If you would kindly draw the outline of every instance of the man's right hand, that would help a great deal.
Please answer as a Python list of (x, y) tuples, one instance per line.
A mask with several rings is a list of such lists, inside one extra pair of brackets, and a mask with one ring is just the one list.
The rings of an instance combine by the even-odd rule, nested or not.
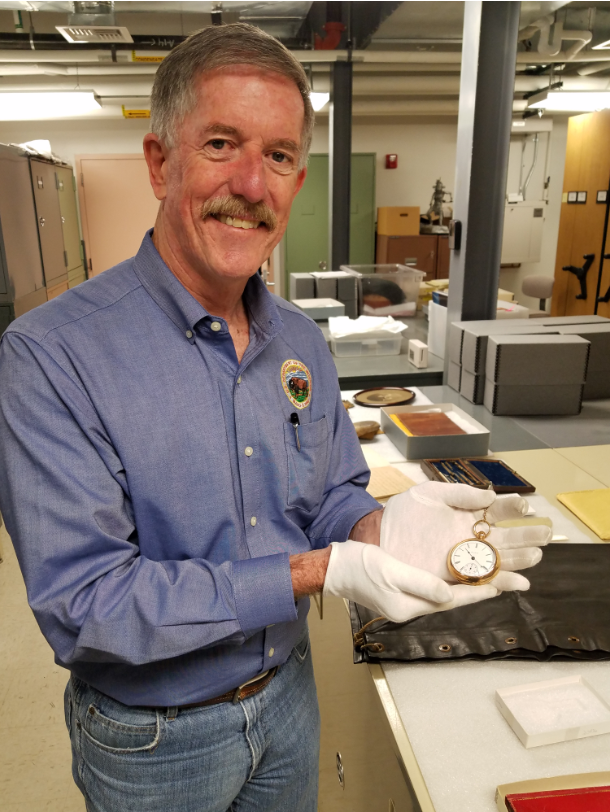
[(324, 584), (324, 594), (342, 597), (360, 604), (395, 622), (403, 622), (422, 615), (445, 610), (494, 597), (499, 593), (493, 585), (473, 586), (459, 585), (451, 586), (441, 579), (427, 571), (404, 564), (374, 545), (349, 540), (341, 543), (333, 542)]

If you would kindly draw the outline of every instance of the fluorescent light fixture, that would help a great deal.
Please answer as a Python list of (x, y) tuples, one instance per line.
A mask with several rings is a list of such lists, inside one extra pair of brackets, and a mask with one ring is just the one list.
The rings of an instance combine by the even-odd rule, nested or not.
[(528, 99), (528, 108), (546, 110), (550, 112), (590, 112), (610, 108), (610, 91), (549, 91), (545, 90), (533, 96)]
[(592, 50), (594, 50), (601, 49), (606, 50), (610, 49), (610, 39), (609, 39), (595, 46), (592, 46)]
[(330, 93), (314, 92), (310, 92), (310, 99), (313, 109), (317, 112), (323, 109), (323, 108), (328, 102), (330, 97)]
[(69, 91), (67, 92), (0, 92), (0, 121), (23, 120), (56, 119), (86, 115), (102, 108), (95, 94), (91, 91)]
[(525, 121), (523, 120), (513, 120), (512, 123), (512, 127), (517, 127), (517, 128), (521, 127), (525, 127)]

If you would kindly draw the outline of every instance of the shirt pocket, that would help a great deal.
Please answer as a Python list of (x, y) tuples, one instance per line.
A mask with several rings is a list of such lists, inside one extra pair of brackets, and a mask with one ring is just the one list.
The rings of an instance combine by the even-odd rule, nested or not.
[(328, 444), (329, 429), (327, 420), (325, 416), (320, 420), (298, 426), (298, 432), (300, 447), (298, 451), (294, 426), (290, 423), (284, 423), (284, 435), (288, 465), (288, 486), (287, 505), (310, 513), (320, 504), (327, 476)]

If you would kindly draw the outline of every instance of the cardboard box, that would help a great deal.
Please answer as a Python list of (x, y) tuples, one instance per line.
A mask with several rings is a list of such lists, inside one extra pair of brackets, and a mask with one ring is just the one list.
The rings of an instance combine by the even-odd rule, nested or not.
[(497, 335), (489, 336), (486, 364), (484, 372), (487, 378), (497, 384), (516, 385), (530, 384), (537, 388), (544, 385), (550, 386), (570, 384), (585, 384), (590, 345), (588, 341), (576, 335), (535, 335)]
[(357, 277), (345, 271), (343, 276), (337, 278), (337, 298), (341, 301), (350, 301), (357, 300), (358, 294), (358, 290)]
[[(499, 321), (495, 319), (460, 321), (452, 323), (450, 327), (451, 349), (451, 360), (455, 363), (463, 363), (462, 358), (463, 335), (464, 329), (482, 336), (486, 336), (496, 333), (508, 332), (509, 328), (503, 329), (507, 321)], [(522, 327), (530, 332), (534, 329), (542, 327), (552, 327), (583, 324), (610, 324), (610, 319), (599, 316), (572, 316), (568, 317), (548, 317), (537, 319), (533, 322), (529, 319), (509, 319), (510, 329), (517, 332), (517, 328)], [(559, 330), (553, 330), (548, 332), (559, 332)], [(471, 369), (474, 373), (480, 370)]]
[(472, 373), (485, 375), (488, 340), (490, 335), (518, 335), (523, 334), (534, 335), (557, 332), (554, 328), (539, 325), (537, 321), (526, 320), (524, 325), (520, 319), (488, 322), (484, 327), (466, 328), (463, 332), (461, 360), (462, 367)]
[(505, 385), (486, 379), (485, 384), (483, 403), (490, 412), (495, 415), (513, 416), (558, 415), (573, 415), (581, 413), (584, 384), (545, 385), (539, 386), (530, 384), (522, 385)]
[(420, 211), (419, 207), (379, 207), (377, 211), (377, 231), (378, 235), (401, 236), (419, 235), (420, 225)]
[(496, 690), (496, 703), (499, 710), (526, 748), (583, 738), (610, 732), (610, 706), (581, 675), (574, 675), (566, 677), (505, 688)]
[(448, 368), (448, 373), (447, 382), (450, 387), (459, 392), (460, 390), (461, 377), (462, 369), (460, 365), (451, 361), (450, 360)]
[(484, 402), (485, 382), (485, 374), (475, 374), (462, 367), (461, 372), (460, 394), (474, 404), (481, 404)]
[(583, 400), (601, 399), (610, 399), (610, 368), (599, 372), (594, 372), (588, 371), (584, 389)]
[(320, 298), (337, 299), (337, 278), (331, 273), (328, 274), (315, 272), (317, 273), (312, 273), (315, 283), (315, 297)]
[(345, 306), (341, 303), (335, 300), (328, 298), (316, 298), (312, 299), (296, 299), (291, 302), (298, 307), (309, 316), (316, 321), (327, 320), (332, 317), (345, 315)]
[(412, 339), (408, 341), (408, 354), (409, 362), (418, 368), (422, 369), (428, 367), (428, 346), (423, 342), (417, 339)]
[(345, 315), (352, 319), (358, 318), (358, 303), (357, 299), (349, 301), (340, 300), (345, 307)]
[[(443, 403), (418, 406), (381, 407), (381, 427), (396, 447), (407, 460), (444, 457), (486, 456), (489, 448), (490, 431), (452, 403)], [(470, 433), (457, 435), (429, 436), (409, 436), (391, 419), (390, 414), (405, 414), (430, 411), (439, 411), (445, 413), (453, 413), (460, 422)]]
[(466, 323), (462, 322), (460, 323), (451, 323), (449, 327), (449, 334), (450, 338), (449, 345), (449, 350), (450, 354), (449, 358), (451, 362), (457, 365), (461, 365), (462, 361), (462, 353), (464, 329), (461, 325)]
[(578, 325), (564, 325), (556, 327), (560, 335), (577, 335), (589, 341), (591, 345), (590, 349), (589, 364), (588, 369), (589, 373), (605, 372), (610, 375), (610, 323)]
[(315, 281), (313, 276), (308, 273), (290, 273), (289, 292), (290, 301), (297, 299), (313, 299), (315, 296)]

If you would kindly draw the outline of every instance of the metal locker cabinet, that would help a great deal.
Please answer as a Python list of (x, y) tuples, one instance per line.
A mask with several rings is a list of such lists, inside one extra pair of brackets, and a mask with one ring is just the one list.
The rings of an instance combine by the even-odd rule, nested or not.
[(29, 160), (26, 154), (18, 148), (0, 145), (0, 332), (5, 329), (9, 321), (47, 300), (36, 220), (36, 213), (31, 182)]
[(57, 192), (59, 200), (65, 256), (69, 287), (73, 287), (85, 280), (86, 276), (81, 250), (81, 242), (77, 210), (74, 176), (72, 168), (68, 166), (55, 166)]
[(48, 298), (53, 298), (68, 289), (68, 277), (64, 249), (64, 243), (59, 198), (56, 186), (55, 165), (35, 159), (31, 159), (30, 163), (35, 202), (39, 236)]

